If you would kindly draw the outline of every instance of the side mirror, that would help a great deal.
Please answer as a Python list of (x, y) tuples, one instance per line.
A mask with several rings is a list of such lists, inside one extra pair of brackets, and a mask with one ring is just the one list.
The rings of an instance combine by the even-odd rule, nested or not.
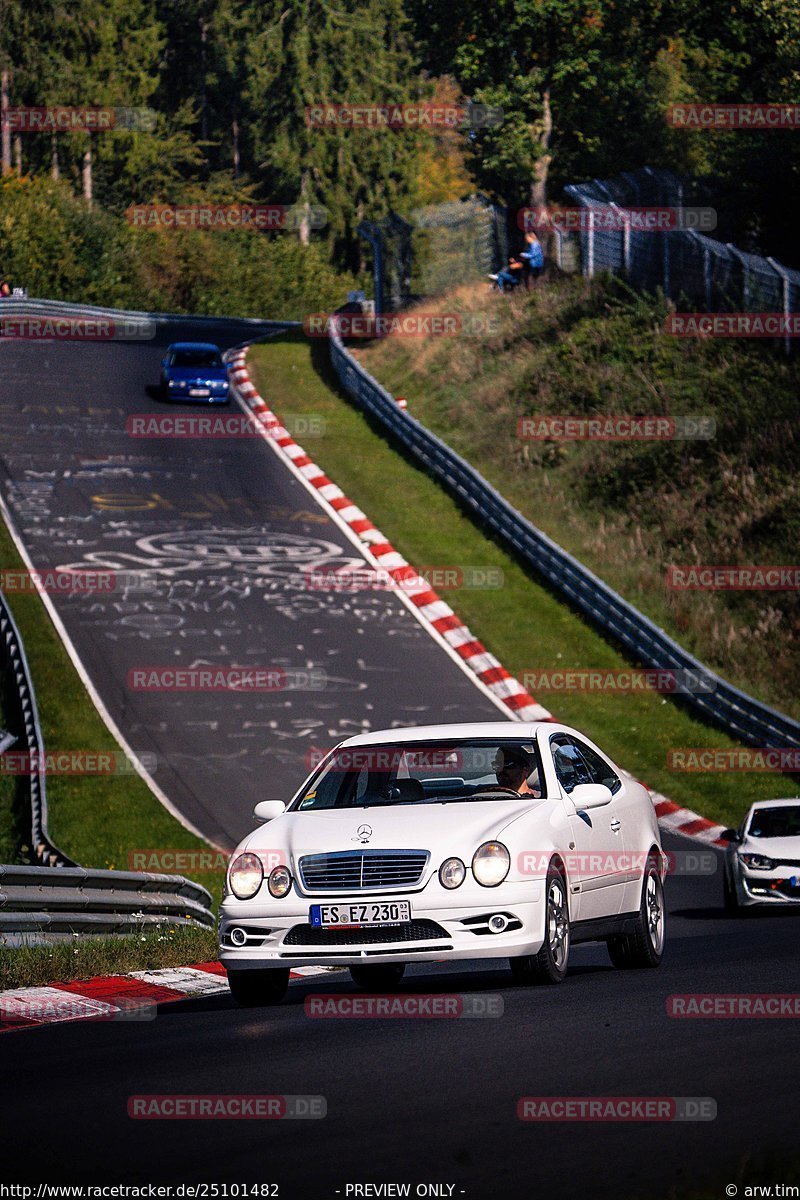
[(256, 819), (263, 822), (269, 821), (278, 817), (284, 813), (286, 809), (286, 804), (280, 800), (266, 800), (260, 802), (255, 805), (253, 812)]
[(742, 840), (738, 830), (732, 829), (725, 829), (720, 836), (720, 840), (724, 840), (730, 843), (737, 844), (741, 842)]
[(609, 788), (603, 784), (577, 784), (568, 795), (577, 811), (601, 807), (611, 802), (612, 794)]
[(161, 360), (161, 366), (166, 369), (170, 364), (169, 363), (169, 359), (170, 358), (166, 357), (165, 358)]

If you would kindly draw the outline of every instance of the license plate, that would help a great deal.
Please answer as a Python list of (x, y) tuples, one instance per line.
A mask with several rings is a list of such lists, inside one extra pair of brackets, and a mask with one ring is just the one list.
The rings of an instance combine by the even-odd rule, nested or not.
[(353, 904), (315, 905), (310, 906), (310, 924), (317, 927), (332, 928), (348, 926), (377, 925), (406, 923), (411, 921), (410, 902), (372, 902)]
[(189, 388), (189, 396), (206, 397), (210, 396), (210, 389), (206, 388)]

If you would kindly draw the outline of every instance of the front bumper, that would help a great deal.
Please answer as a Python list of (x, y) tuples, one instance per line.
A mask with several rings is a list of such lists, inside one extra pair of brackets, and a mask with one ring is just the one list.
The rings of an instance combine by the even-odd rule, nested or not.
[(800, 867), (777, 867), (773, 870), (765, 871), (750, 870), (741, 865), (734, 869), (734, 875), (739, 901), (743, 905), (772, 904), (789, 905), (800, 904)]
[[(273, 900), (263, 887), (257, 898), (245, 902), (228, 895), (222, 903), (219, 922), (220, 960), (226, 968), (241, 969), (283, 966), (350, 965), (373, 963), (442, 961), (509, 957), (537, 953), (544, 939), (544, 882), (508, 882), (487, 890), (475, 882), (450, 892), (432, 881), (421, 891), (369, 897), (368, 893), (305, 896), (294, 893), (282, 900)], [(410, 901), (411, 926), (363, 926), (359, 929), (323, 931), (309, 927), (310, 905), (362, 903), (371, 899)], [(482, 918), (501, 913), (511, 920), (503, 933), (491, 933)], [(246, 945), (233, 946), (230, 935), (235, 926), (245, 931)]]
[(187, 389), (176, 389), (167, 387), (163, 390), (165, 397), (171, 402), (184, 403), (198, 405), (206, 405), (227, 404), (230, 400), (230, 393), (229, 389), (211, 392), (209, 396), (190, 396)]

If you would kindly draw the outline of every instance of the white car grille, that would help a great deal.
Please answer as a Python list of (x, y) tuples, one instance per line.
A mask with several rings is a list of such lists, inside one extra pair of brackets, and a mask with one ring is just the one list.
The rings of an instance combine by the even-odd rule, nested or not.
[(299, 871), (302, 884), (307, 892), (326, 893), (400, 889), (418, 885), (430, 856), (426, 850), (356, 850), (304, 856), (299, 859)]

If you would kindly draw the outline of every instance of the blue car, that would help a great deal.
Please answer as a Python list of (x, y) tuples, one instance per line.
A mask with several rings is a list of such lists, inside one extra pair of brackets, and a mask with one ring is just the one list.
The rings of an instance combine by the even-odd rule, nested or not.
[(223, 362), (220, 348), (212, 343), (189, 342), (178, 342), (170, 345), (161, 364), (161, 394), (166, 399), (191, 403), (224, 404), (230, 400), (228, 366)]

